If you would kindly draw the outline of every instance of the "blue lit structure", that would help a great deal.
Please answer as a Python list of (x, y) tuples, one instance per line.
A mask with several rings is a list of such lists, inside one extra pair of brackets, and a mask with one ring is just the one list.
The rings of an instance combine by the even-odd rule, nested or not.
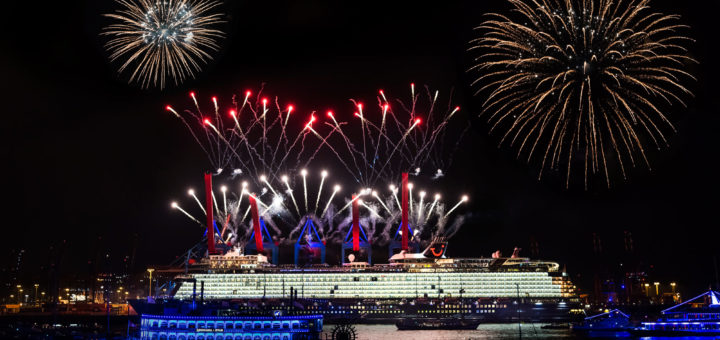
[(633, 328), (633, 325), (628, 314), (624, 313), (618, 309), (615, 309), (608, 312), (587, 317), (583, 320), (585, 321), (580, 324), (573, 326), (573, 330), (583, 332), (621, 332), (628, 331)]
[[(367, 237), (361, 224), (360, 223), (359, 228), (360, 233), (359, 234), (360, 238), (359, 243), (359, 249), (366, 249), (368, 260), (368, 264), (372, 264), (372, 248), (370, 243)], [(346, 249), (352, 250), (353, 248), (352, 229), (353, 231), (352, 224), (342, 244), (341, 257), (342, 255), (342, 263), (344, 264), (346, 263), (346, 259), (345, 255)]]
[[(279, 248), (273, 241), (268, 230), (265, 225), (264, 219), (261, 217), (259, 218), (260, 226), (260, 232), (261, 230), (263, 248), (271, 251), (271, 263), (278, 265)], [(257, 247), (254, 240), (255, 234), (254, 229), (245, 245), (246, 254), (249, 249), (257, 253)]]
[(318, 339), (323, 326), (323, 317), (319, 315), (279, 316), (211, 316), (157, 315), (141, 314), (140, 339), (155, 340), (285, 340)]
[[(399, 252), (402, 248), (402, 235), (399, 233), (402, 229), (402, 222), (398, 227), (394, 236), (389, 245), (389, 257)], [(409, 224), (408, 226), (409, 233), (408, 238), (408, 253), (420, 253), (420, 248), (418, 242), (415, 241), (413, 228)]]
[(662, 311), (663, 316), (657, 322), (643, 322), (641, 327), (634, 332), (638, 334), (651, 336), (656, 335), (684, 335), (707, 336), (716, 336), (720, 335), (720, 293), (710, 290), (709, 291), (682, 303)]
[(307, 218), (302, 230), (298, 237), (294, 249), (294, 263), (297, 267), (299, 260), (299, 252), (301, 248), (306, 247), (311, 251), (319, 250), (320, 254), (320, 263), (325, 263), (325, 259), (326, 247), (319, 236), (316, 228), (311, 218)]
[[(223, 240), (220, 236), (220, 231), (218, 227), (217, 222), (216, 220), (213, 220), (213, 226), (215, 233), (215, 238), (216, 242), (215, 246), (222, 250), (222, 251), (226, 251), (230, 249), (230, 247), (224, 243), (220, 241), (219, 242), (216, 240)], [(205, 229), (203, 235), (203, 239), (207, 241), (207, 229)], [(205, 245), (205, 250), (207, 250), (207, 248)], [(190, 251), (187, 253), (190, 254)]]

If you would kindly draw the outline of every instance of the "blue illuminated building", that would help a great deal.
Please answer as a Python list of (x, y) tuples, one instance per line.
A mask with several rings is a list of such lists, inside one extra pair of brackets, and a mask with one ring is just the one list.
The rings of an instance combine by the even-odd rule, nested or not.
[(211, 316), (157, 315), (141, 314), (140, 339), (157, 340), (281, 340), (318, 339), (323, 326), (323, 320), (321, 315), (277, 316)]

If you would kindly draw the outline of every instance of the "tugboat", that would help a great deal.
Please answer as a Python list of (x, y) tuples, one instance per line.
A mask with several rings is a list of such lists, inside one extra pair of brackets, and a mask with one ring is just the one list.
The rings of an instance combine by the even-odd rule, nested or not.
[(643, 322), (641, 326), (631, 331), (631, 335), (644, 336), (720, 336), (720, 293), (710, 290), (709, 291), (694, 298), (665, 310), (660, 313), (664, 315), (655, 322)]
[(409, 316), (399, 319), (396, 323), (397, 330), (472, 330), (477, 329), (478, 325), (483, 321), (476, 319), (467, 319), (463, 317), (453, 318), (438, 318), (416, 317)]

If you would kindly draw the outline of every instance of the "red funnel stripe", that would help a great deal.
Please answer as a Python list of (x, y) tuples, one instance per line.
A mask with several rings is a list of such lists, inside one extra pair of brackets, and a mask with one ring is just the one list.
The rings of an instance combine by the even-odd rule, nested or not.
[(204, 178), (205, 180), (206, 206), (207, 226), (207, 230), (208, 254), (216, 254), (214, 237), (213, 216), (213, 211), (212, 178), (212, 174), (206, 173)]
[(252, 194), (248, 196), (250, 201), (253, 226), (255, 237), (256, 246), (258, 253), (262, 253), (264, 251), (263, 246), (262, 237), (262, 233), (260, 225), (257, 204), (255, 197)]
[(352, 216), (353, 220), (352, 224), (353, 242), (353, 251), (359, 251), (359, 227), (360, 229), (359, 220), (359, 212), (358, 199), (355, 194), (352, 197)]
[(404, 172), (402, 175), (402, 219), (401, 223), (402, 227), (402, 240), (401, 249), (407, 252), (408, 248), (408, 236), (409, 232), (408, 211), (408, 202), (409, 198), (408, 191), (408, 173)]

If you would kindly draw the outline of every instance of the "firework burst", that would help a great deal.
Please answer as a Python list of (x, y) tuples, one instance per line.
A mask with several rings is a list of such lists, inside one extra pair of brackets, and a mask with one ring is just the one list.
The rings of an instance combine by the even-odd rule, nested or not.
[(365, 106), (361, 101), (351, 100), (354, 107), (353, 122), (342, 121), (336, 113), (328, 111), (326, 115), (330, 119), (324, 123), (336, 134), (328, 137), (331, 142), (327, 145), (357, 182), (365, 186), (372, 186), (394, 180), (401, 172), (410, 172), (417, 175), (431, 167), (431, 175), (436, 178), (443, 177), (445, 168), (449, 166), (462, 138), (467, 130), (467, 125), (448, 135), (448, 128), (453, 117), (457, 117), (461, 107), (453, 105), (449, 100), (446, 105), (438, 102), (439, 91), (432, 91), (425, 86), (424, 91), (416, 92), (415, 85), (410, 85), (411, 98), (410, 102), (397, 99), (389, 101), (383, 90), (379, 91), (374, 105)]
[(172, 77), (176, 85), (183, 82), (186, 77), (194, 77), (195, 72), (200, 71), (200, 66), (212, 58), (208, 51), (214, 51), (219, 48), (215, 40), (224, 36), (222, 31), (212, 28), (223, 22), (219, 13), (210, 13), (221, 4), (213, 0), (165, 0), (161, 1), (145, 0), (115, 0), (124, 8), (105, 16), (115, 20), (113, 24), (107, 26), (102, 34), (114, 37), (106, 45), (111, 61), (125, 59), (119, 69), (120, 74), (128, 67), (133, 68), (129, 81), (138, 81), (143, 88), (153, 86), (166, 87), (166, 77)]
[[(217, 97), (212, 97), (208, 106), (201, 103), (194, 92), (189, 93), (195, 107), (177, 112), (172, 106), (166, 106), (166, 110), (173, 114), (182, 121), (194, 139), (206, 154), (212, 166), (219, 173), (231, 169), (234, 176), (244, 174), (258, 186), (264, 185), (262, 178), (272, 181), (280, 182), (282, 174), (296, 173), (302, 168), (306, 168), (327, 142), (327, 135), (321, 135), (312, 127), (316, 119), (313, 112), (301, 118), (293, 104), (280, 105), (278, 98), (271, 100), (264, 96), (261, 91), (255, 96), (250, 90), (239, 96), (233, 96), (232, 100), (223, 102)], [(299, 119), (303, 119), (302, 123), (298, 124)]]
[(692, 40), (678, 32), (688, 27), (678, 23), (679, 16), (649, 12), (649, 0), (508, 0), (518, 17), (512, 18), (498, 14), (489, 14), (487, 20), (477, 28), (484, 34), (471, 42), (471, 49), (483, 54), (476, 58), (476, 65), (470, 69), (481, 73), (472, 85), (478, 86), (478, 93), (487, 93), (483, 112), (487, 115), (492, 131), (502, 130), (501, 144), (506, 143), (518, 149), (518, 156), (541, 163), (539, 179), (545, 169), (565, 171), (566, 187), (570, 185), (572, 166), (584, 167), (584, 184), (587, 190), (588, 175), (601, 174), (610, 187), (609, 169), (616, 165), (625, 179), (628, 165), (633, 167), (639, 161), (649, 165), (646, 153), (648, 145), (659, 148), (668, 146), (663, 129), (675, 130), (663, 110), (675, 104), (685, 105), (681, 97), (693, 95), (682, 83), (694, 77), (684, 68), (695, 61), (689, 56), (686, 47)]
[[(391, 240), (401, 214), (398, 196), (399, 187), (391, 184), (388, 190), (377, 190), (370, 188), (358, 188), (352, 196), (336, 181), (333, 186), (327, 171), (310, 171), (303, 169), (296, 173), (281, 174), (276, 182), (267, 176), (262, 176), (256, 180), (246, 177), (227, 177), (219, 182), (226, 182), (213, 190), (213, 212), (217, 225), (216, 238), (219, 243), (236, 246), (245, 244), (252, 231), (249, 196), (253, 196), (258, 204), (258, 212), (273, 235), (274, 241), (286, 245), (295, 242), (307, 220), (312, 220), (321, 238), (328, 242), (338, 244), (342, 242), (352, 222), (351, 207), (354, 198), (360, 204), (360, 221), (372, 243), (379, 246), (386, 245)], [(409, 222), (415, 232), (413, 238), (430, 240), (434, 236), (452, 236), (464, 222), (464, 217), (453, 214), (469, 197), (463, 196), (448, 209), (440, 193), (428, 194), (424, 190), (416, 188), (414, 195), (412, 182), (409, 186), (411, 195)], [(187, 193), (190, 203), (182, 204), (176, 201), (171, 202), (171, 208), (180, 212), (202, 228), (206, 228), (202, 221), (207, 213), (204, 206), (193, 189), (189, 189)]]

